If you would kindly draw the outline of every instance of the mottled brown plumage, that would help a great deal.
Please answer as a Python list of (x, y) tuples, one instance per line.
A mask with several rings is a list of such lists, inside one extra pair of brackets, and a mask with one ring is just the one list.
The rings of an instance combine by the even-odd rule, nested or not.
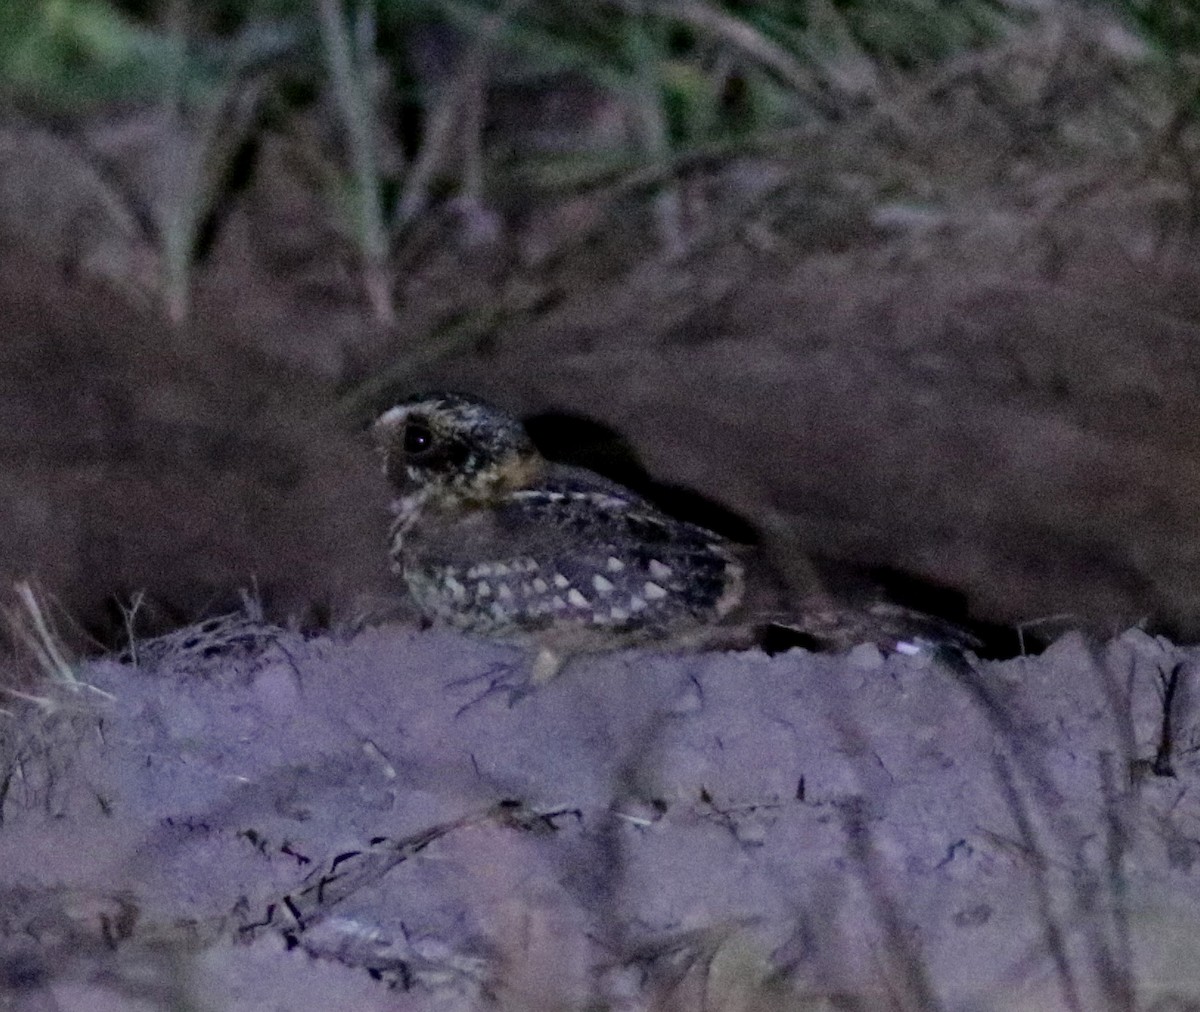
[(548, 462), (537, 452), (520, 423), (497, 408), (458, 394), (425, 394), (407, 400), (382, 414), (373, 428), (394, 493), (390, 551), (394, 570), (403, 578), (416, 605), (429, 618), (473, 633), (530, 644), (540, 649), (533, 680), (548, 680), (568, 655), (655, 640), (674, 645), (694, 644), (742, 602), (743, 570), (732, 545), (714, 533), (668, 516), (633, 492), (588, 471)]

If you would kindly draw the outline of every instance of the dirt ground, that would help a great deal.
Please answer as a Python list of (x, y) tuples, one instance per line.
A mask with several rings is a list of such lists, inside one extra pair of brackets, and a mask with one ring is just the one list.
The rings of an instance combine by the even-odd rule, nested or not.
[[(1180, 1009), (1196, 1007), (1197, 860), (1195, 654), (1135, 630), (1102, 645), (1072, 634), (1041, 655), (954, 671), (923, 656), (885, 658), (868, 646), (844, 656), (626, 653), (578, 660), (556, 681), (512, 703), (504, 684), (521, 684), (524, 662), (517, 651), (444, 633), (383, 627), (335, 641), (233, 619), (142, 645), (136, 663), (104, 660), (79, 671), (84, 687), (48, 689), (42, 701), (15, 705), (22, 734), (5, 737), (0, 844), (0, 1006), (9, 1009), (715, 1009)], [(1164, 746), (1164, 690), (1172, 694)]]

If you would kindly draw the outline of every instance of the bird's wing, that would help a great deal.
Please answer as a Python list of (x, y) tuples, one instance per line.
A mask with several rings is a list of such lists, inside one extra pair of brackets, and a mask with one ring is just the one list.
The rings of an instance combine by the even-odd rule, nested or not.
[(673, 610), (697, 616), (718, 617), (735, 604), (740, 588), (740, 568), (729, 545), (716, 534), (665, 515), (633, 493), (588, 473), (559, 467), (535, 487), (512, 491), (490, 506), (465, 512), (442, 524), (427, 525), (412, 550), (426, 563), (456, 567), (468, 579), (504, 578), (525, 585), (547, 586), (549, 594), (576, 595), (620, 614), (631, 609), (652, 613)]

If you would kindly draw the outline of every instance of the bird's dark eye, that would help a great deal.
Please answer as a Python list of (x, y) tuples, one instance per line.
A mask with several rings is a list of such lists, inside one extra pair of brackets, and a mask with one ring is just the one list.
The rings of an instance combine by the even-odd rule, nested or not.
[(408, 422), (405, 427), (403, 447), (406, 454), (413, 455), (419, 455), (429, 450), (434, 445), (434, 438), (431, 429), (422, 422), (413, 420)]

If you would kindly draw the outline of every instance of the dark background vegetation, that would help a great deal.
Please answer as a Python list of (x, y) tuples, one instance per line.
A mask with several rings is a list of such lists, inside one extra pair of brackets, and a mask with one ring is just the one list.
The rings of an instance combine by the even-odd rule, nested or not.
[(30, 577), (78, 629), (111, 643), (126, 631), (121, 609), (140, 597), (139, 630), (164, 629), (256, 595), (273, 618), (318, 624), (358, 617), (387, 585), (382, 552), (386, 496), (361, 427), (391, 397), (429, 386), (474, 390), (527, 416), (548, 448), (646, 481), (698, 518), (757, 538), (797, 603), (821, 585), (878, 587), (920, 606), (999, 627), (1115, 629), (1142, 619), (1186, 639), (1200, 634), (1200, 302), (1197, 298), (1199, 13), (1191, 3), (944, 0), (635, 0), (573, 4), (530, 0), (263, 0), (259, 2), (37, 0), (0, 5), (0, 568), (6, 584)]

